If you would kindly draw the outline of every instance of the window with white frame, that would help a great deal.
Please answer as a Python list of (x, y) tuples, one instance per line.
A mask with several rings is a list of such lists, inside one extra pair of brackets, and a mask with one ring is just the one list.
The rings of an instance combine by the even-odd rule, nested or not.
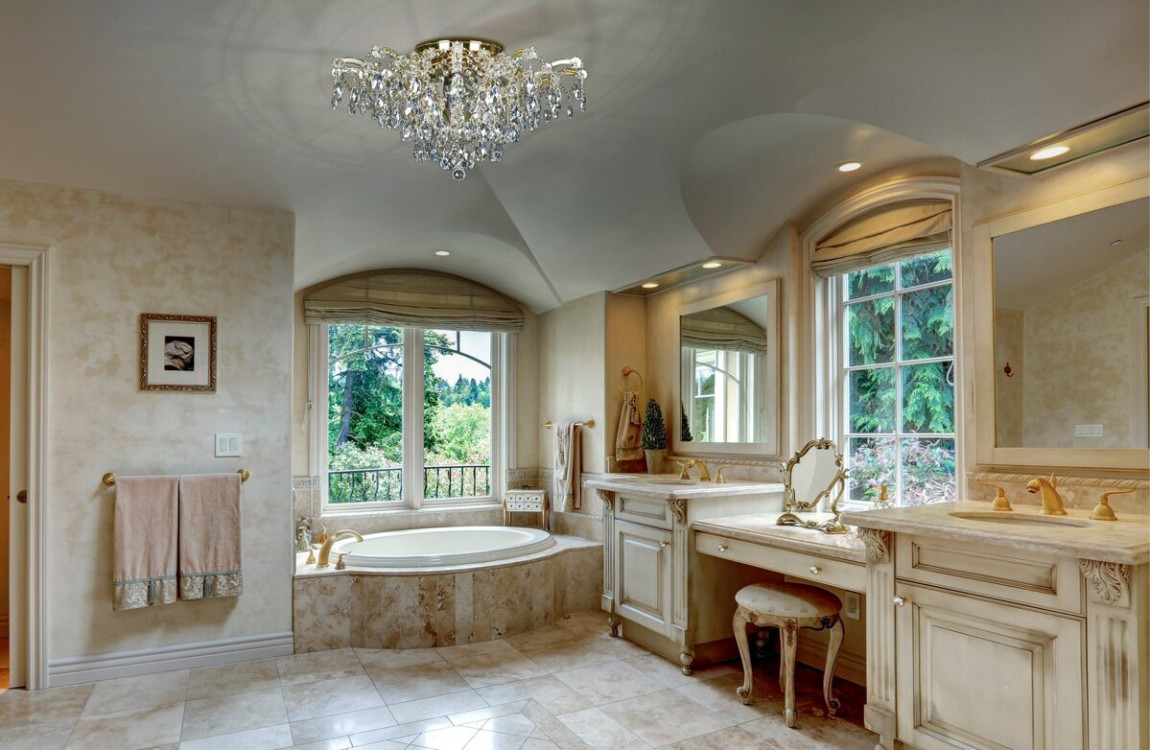
[(313, 327), (323, 343), (313, 353), (313, 380), (323, 389), (315, 395), (315, 404), (326, 404), (326, 419), (317, 422), (313, 437), (324, 488), (325, 508), (332, 511), (363, 510), (489, 501), (500, 463), (494, 449), (501, 422), (498, 397), (499, 361), (504, 334), (481, 331), (412, 328), (356, 323), (330, 323)]
[(955, 340), (953, 250), (949, 248), (850, 271), (832, 279), (837, 298), (840, 363), (838, 380), (843, 444), (850, 475), (851, 500), (877, 500), (884, 484), (895, 504), (914, 505), (954, 498), (956, 477)]

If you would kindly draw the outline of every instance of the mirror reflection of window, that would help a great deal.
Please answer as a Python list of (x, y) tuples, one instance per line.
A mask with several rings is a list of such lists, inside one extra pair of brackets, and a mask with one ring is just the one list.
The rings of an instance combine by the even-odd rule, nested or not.
[(750, 317), (755, 313), (754, 300), (748, 300), (747, 314), (736, 309), (734, 305), (714, 308), (681, 317), (680, 331), (685, 371), (684, 402), (682, 406), (690, 421), (684, 432), (697, 442), (759, 442), (765, 439), (765, 412), (759, 387), (768, 343), (765, 328)]

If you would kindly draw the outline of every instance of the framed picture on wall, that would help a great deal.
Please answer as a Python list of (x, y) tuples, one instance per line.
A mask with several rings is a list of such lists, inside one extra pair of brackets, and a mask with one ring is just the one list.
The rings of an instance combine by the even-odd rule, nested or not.
[(140, 317), (140, 345), (139, 384), (141, 390), (196, 391), (214, 392), (216, 388), (216, 362), (217, 338), (215, 317), (156, 314), (144, 313)]

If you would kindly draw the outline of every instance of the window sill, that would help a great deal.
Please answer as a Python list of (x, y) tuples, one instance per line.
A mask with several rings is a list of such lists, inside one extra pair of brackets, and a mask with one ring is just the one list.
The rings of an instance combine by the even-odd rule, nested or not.
[(329, 508), (322, 512), (321, 518), (378, 517), (397, 517), (422, 515), (439, 512), (450, 513), (459, 513), (471, 511), (494, 510), (502, 510), (502, 503), (495, 501), (485, 501), (477, 503), (425, 505), (418, 509), (407, 507), (390, 509), (386, 508), (333, 509)]

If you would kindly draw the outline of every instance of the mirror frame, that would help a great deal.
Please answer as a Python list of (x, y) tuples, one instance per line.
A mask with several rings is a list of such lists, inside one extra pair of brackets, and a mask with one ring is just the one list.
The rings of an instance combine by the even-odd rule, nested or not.
[(976, 224), (972, 236), (973, 252), (975, 387), (976, 458), (980, 466), (1009, 466), (1135, 470), (1150, 471), (1150, 451), (1143, 449), (1014, 448), (997, 446), (994, 338), (994, 280), (993, 241), (996, 237), (1150, 196), (1150, 181), (1145, 176), (1068, 199), (1042, 205)]
[(778, 456), (780, 428), (779, 420), (780, 408), (779, 350), (781, 343), (778, 313), (779, 308), (780, 280), (774, 279), (737, 288), (680, 306), (678, 310), (678, 318), (760, 295), (767, 295), (767, 327), (768, 345), (764, 360), (763, 400), (767, 422), (763, 442), (682, 442), (678, 427), (682, 418), (682, 344), (677, 321), (676, 336), (677, 367), (673, 385), (674, 407), (670, 412), (679, 420), (672, 418), (671, 445), (676, 455), (708, 457), (725, 456), (744, 458), (750, 455), (761, 455), (764, 459)]
[[(846, 533), (848, 529), (841, 522), (840, 502), (845, 493), (848, 474), (843, 465), (843, 456), (834, 441), (827, 438), (819, 438), (810, 441), (787, 462), (784, 474), (784, 511), (776, 520), (777, 525), (801, 527), (815, 529), (834, 534)], [(818, 492), (813, 500), (806, 502), (797, 499), (792, 482), (794, 467), (813, 450), (831, 450), (834, 461), (835, 473), (826, 487)], [(828, 511), (833, 517), (825, 522), (804, 519), (797, 513), (815, 513), (820, 503), (832, 496)]]

